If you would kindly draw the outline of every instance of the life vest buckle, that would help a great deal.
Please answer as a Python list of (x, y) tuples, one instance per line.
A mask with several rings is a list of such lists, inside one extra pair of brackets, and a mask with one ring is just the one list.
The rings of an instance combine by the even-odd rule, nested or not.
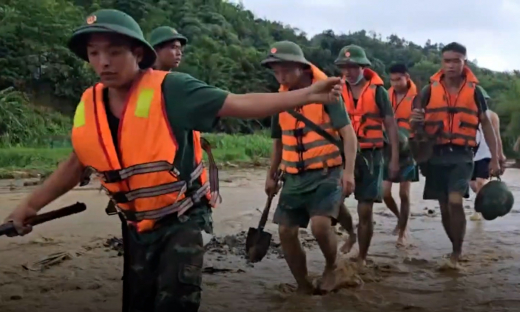
[(459, 109), (456, 107), (449, 106), (448, 108), (447, 106), (447, 110), (449, 114), (455, 114), (459, 112)]
[(171, 174), (176, 178), (178, 178), (180, 174), (180, 172), (176, 167), (172, 165), (172, 167), (170, 171)]
[(101, 172), (101, 177), (105, 183), (113, 183), (120, 182), (123, 180), (120, 174), (120, 171), (118, 170), (109, 170), (111, 171), (107, 171)]
[(294, 137), (299, 138), (303, 137), (304, 135), (304, 129), (306, 128), (297, 128), (299, 129), (294, 129)]
[(115, 193), (111, 193), (110, 196), (116, 203), (128, 203), (129, 201), (125, 193), (123, 192), (117, 192)]
[(137, 216), (136, 215), (134, 211), (125, 210), (121, 210), (119, 211), (126, 221), (133, 222), (138, 222)]

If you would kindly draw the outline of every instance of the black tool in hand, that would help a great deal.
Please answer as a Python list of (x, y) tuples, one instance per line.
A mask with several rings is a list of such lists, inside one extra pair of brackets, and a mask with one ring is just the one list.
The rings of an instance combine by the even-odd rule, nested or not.
[[(78, 202), (77, 203), (63, 208), (45, 213), (43, 213), (28, 219), (26, 223), (28, 225), (35, 226), (43, 223), (74, 214), (82, 212), (86, 210), (86, 204)], [(12, 233), (16, 233), (16, 228), (12, 222), (8, 222), (0, 225), (0, 236), (5, 235)]]

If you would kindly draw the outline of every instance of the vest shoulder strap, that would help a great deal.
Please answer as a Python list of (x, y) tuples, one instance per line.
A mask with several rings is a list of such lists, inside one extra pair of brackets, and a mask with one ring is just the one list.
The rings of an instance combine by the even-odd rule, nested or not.
[(287, 112), (296, 119), (304, 123), (306, 127), (310, 128), (312, 130), (324, 138), (332, 144), (336, 145), (340, 151), (343, 162), (344, 163), (345, 161), (342, 141), (335, 138), (321, 127), (310, 120), (302, 114), (299, 113), (294, 110), (288, 110)]

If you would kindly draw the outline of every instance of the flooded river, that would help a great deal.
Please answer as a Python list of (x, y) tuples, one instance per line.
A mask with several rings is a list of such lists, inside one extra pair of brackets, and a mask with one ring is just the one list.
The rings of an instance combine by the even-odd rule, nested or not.
[[(221, 183), (223, 202), (214, 214), (216, 240), (209, 243), (205, 267), (202, 312), (249, 312), (282, 311), (286, 312), (385, 311), (518, 311), (520, 304), (520, 250), (517, 246), (520, 236), (518, 204), (508, 216), (489, 222), (485, 221), (471, 222), (472, 201), (465, 202), (468, 219), (463, 268), (460, 272), (447, 272), (440, 269), (446, 256), (451, 250), (451, 245), (442, 228), (438, 203), (422, 201), (422, 181), (412, 186), (412, 216), (409, 223), (412, 247), (402, 250), (395, 248), (396, 236), (391, 235), (397, 220), (381, 203), (375, 207), (375, 231), (369, 255), (368, 267), (359, 272), (349, 259), (357, 254), (357, 245), (349, 255), (342, 256), (340, 269), (346, 287), (335, 293), (324, 296), (304, 296), (293, 292), (295, 284), (276, 242), (266, 259), (251, 267), (243, 258), (244, 231), (257, 223), (266, 198), (263, 193), (264, 171), (235, 171), (222, 173), (223, 179)], [(0, 312), (39, 311), (120, 311), (122, 260), (115, 251), (102, 245), (110, 236), (119, 236), (118, 218), (104, 215), (107, 197), (92, 187), (71, 192), (51, 205), (46, 209), (55, 209), (78, 201), (87, 203), (87, 212), (38, 226), (29, 236), (21, 238), (0, 238)], [(5, 181), (0, 186), (0, 217), (2, 220), (30, 188), (22, 187), (22, 181)], [(309, 270), (315, 277), (320, 275), (324, 261), (314, 240), (307, 230), (301, 230), (301, 237), (307, 250)], [(44, 270), (36, 270), (34, 265), (23, 267), (58, 251), (67, 259)], [(520, 171), (511, 168), (503, 177), (516, 196), (520, 195)], [(355, 201), (348, 198), (347, 203), (356, 221)], [(271, 224), (267, 228), (277, 242), (276, 227)], [(399, 187), (394, 186), (395, 196)]]

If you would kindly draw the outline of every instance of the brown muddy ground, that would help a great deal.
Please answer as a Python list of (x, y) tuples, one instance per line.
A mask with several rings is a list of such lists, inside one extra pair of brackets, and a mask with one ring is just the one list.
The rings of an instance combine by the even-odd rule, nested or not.
[[(224, 203), (214, 212), (215, 232), (219, 239), (208, 244), (207, 272), (204, 277), (203, 312), (237, 311), (252, 312), (278, 311), (291, 312), (318, 311), (322, 312), (351, 311), (518, 311), (520, 304), (520, 250), (516, 246), (520, 236), (518, 206), (506, 217), (490, 222), (469, 222), (466, 237), (464, 271), (456, 273), (439, 270), (451, 247), (441, 225), (437, 203), (421, 201), (422, 183), (413, 185), (412, 212), (410, 227), (413, 247), (399, 251), (395, 247), (396, 236), (390, 235), (397, 221), (382, 204), (375, 207), (375, 234), (371, 249), (369, 267), (358, 273), (349, 260), (357, 251), (342, 257), (342, 273), (349, 287), (327, 296), (301, 296), (290, 291), (294, 282), (283, 259), (279, 255), (276, 242), (267, 259), (253, 266), (247, 265), (243, 257), (243, 235), (237, 234), (256, 224), (265, 200), (263, 192), (264, 171), (236, 171), (224, 173), (222, 182)], [(102, 244), (112, 236), (119, 235), (118, 217), (104, 215), (106, 197), (92, 188), (73, 191), (51, 205), (48, 209), (55, 209), (79, 201), (87, 203), (89, 209), (84, 213), (39, 226), (31, 235), (21, 238), (0, 238), (0, 312), (25, 311), (120, 311), (122, 257)], [(22, 181), (2, 182), (0, 189), (0, 219), (4, 218), (29, 189), (20, 186)], [(317, 276), (322, 272), (323, 260), (311, 236), (303, 229), (302, 236), (307, 250), (310, 272)], [(69, 252), (72, 257), (45, 270), (35, 271), (24, 269), (23, 264), (33, 263), (55, 252)], [(503, 177), (517, 196), (520, 191), (520, 171), (511, 168)], [(348, 199), (348, 206), (355, 216), (355, 201)], [(266, 230), (276, 234), (276, 228), (271, 223)], [(472, 212), (469, 200), (466, 204), (468, 216)]]

